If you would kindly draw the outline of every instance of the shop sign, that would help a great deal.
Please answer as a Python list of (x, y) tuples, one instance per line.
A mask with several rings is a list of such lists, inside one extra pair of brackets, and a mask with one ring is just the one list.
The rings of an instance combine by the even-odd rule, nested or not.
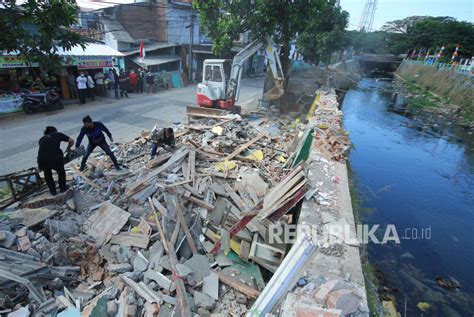
[(78, 69), (93, 69), (102, 68), (113, 67), (113, 58), (110, 56), (78, 56), (77, 59), (77, 65)]
[[(25, 67), (29, 67), (26, 58), (25, 58), (21, 56), (0, 56), (0, 68), (12, 68)], [(38, 67), (39, 63), (32, 63), (31, 66), (34, 67)]]

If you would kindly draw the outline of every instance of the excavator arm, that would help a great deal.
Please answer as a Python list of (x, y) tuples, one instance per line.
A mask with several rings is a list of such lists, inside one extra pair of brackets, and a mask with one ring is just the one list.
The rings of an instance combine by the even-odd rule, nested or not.
[[(237, 54), (235, 56), (233, 60), (229, 82), (227, 89), (226, 97), (237, 100), (240, 92), (240, 84), (243, 68), (245, 61), (259, 50), (265, 47), (265, 57), (267, 62), (270, 67), (277, 86), (281, 87), (284, 79), (284, 77), (279, 56), (279, 48), (273, 41), (271, 38), (267, 38), (266, 43), (261, 41), (256, 40), (252, 42), (244, 48)], [(281, 95), (283, 95), (283, 90), (281, 89)]]

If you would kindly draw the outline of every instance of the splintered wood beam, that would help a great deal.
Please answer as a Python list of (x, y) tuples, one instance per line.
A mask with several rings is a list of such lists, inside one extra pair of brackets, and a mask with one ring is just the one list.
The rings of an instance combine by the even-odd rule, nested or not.
[(265, 136), (263, 134), (259, 134), (251, 140), (244, 144), (239, 147), (230, 154), (225, 157), (224, 160), (230, 160), (232, 159), (239, 154), (259, 140)]
[(261, 292), (245, 284), (230, 276), (229, 276), (222, 272), (218, 271), (213, 271), (219, 276), (219, 280), (223, 283), (246, 295), (246, 296), (250, 298), (255, 299), (259, 296)]

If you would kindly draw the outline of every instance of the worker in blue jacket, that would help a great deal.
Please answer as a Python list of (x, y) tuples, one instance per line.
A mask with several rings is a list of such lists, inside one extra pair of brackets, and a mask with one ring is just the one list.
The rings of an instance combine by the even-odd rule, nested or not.
[(85, 168), (87, 160), (90, 155), (94, 149), (98, 146), (110, 157), (114, 165), (117, 170), (121, 170), (116, 158), (106, 141), (104, 133), (108, 136), (111, 142), (113, 142), (112, 134), (102, 122), (96, 121), (92, 121), (91, 116), (87, 116), (83, 118), (83, 122), (84, 126), (82, 127), (79, 135), (76, 141), (76, 148), (80, 147), (84, 135), (87, 135), (89, 142), (86, 152), (81, 161), (80, 171), (83, 171)]

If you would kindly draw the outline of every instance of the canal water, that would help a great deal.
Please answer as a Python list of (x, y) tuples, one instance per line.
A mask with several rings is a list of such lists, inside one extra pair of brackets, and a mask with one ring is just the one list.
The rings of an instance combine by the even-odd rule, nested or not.
[[(406, 316), (473, 316), (474, 310), (474, 135), (460, 128), (456, 128), (448, 122), (440, 123), (434, 126), (424, 126), (422, 119), (404, 116), (390, 111), (392, 83), (371, 79), (362, 79), (357, 87), (347, 92), (342, 106), (345, 116), (344, 123), (354, 145), (349, 158), (355, 183), (362, 201), (360, 223), (379, 226), (374, 235), (381, 240), (387, 227), (394, 226), (396, 232), (388, 232), (391, 238), (399, 237), (400, 245), (393, 239), (384, 244), (369, 242), (366, 247), (370, 263), (379, 271), (383, 296), (395, 296), (398, 310), (403, 314), (406, 306)], [(437, 278), (460, 285), (460, 289), (448, 289), (439, 285)], [(430, 304), (429, 309), (422, 305), (424, 312), (417, 306), (420, 302)]]

